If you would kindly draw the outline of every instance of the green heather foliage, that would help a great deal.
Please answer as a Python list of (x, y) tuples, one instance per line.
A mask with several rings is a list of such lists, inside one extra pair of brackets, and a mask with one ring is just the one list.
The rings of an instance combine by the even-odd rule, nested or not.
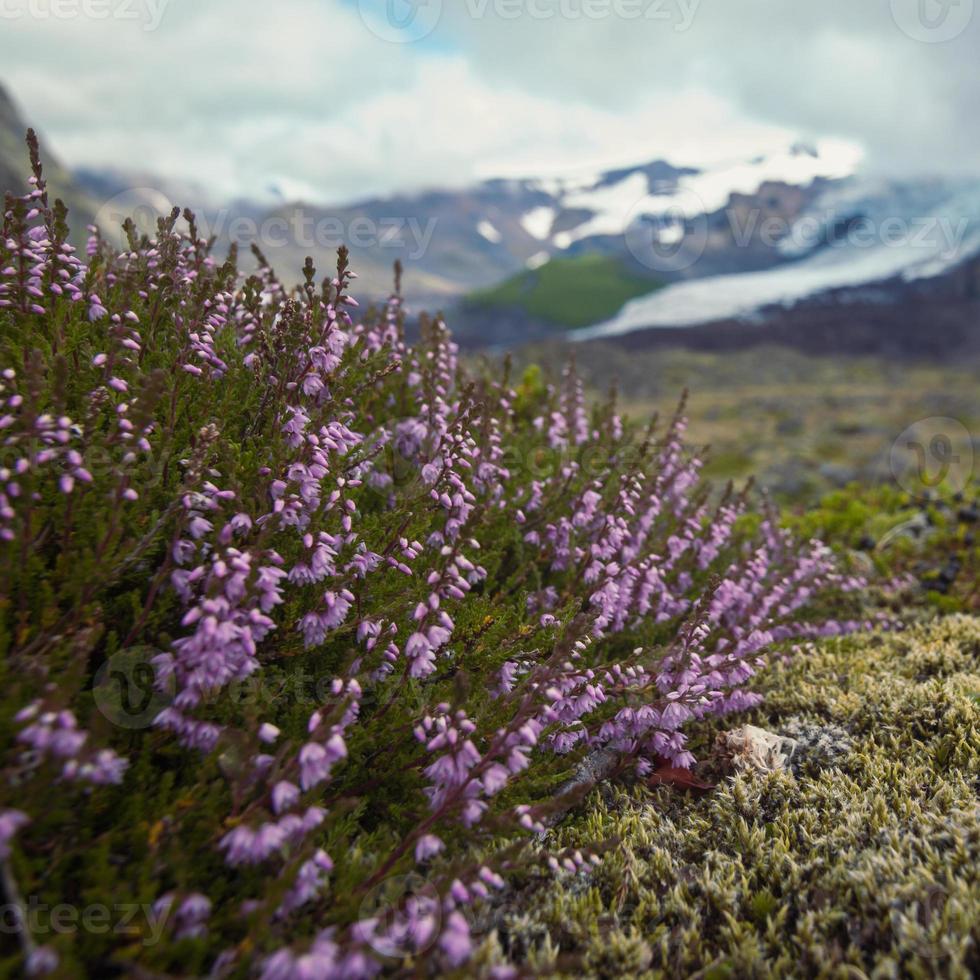
[[(757, 705), (747, 681), (796, 642), (867, 627), (856, 577), (843, 573), (825, 544), (792, 538), (768, 508), (752, 516), (749, 492), (712, 497), (683, 441), (683, 416), (659, 430), (621, 420), (612, 401), (588, 409), (574, 368), (555, 386), (463, 371), (444, 323), (424, 320), (419, 343), (406, 344), (400, 298), (358, 316), (344, 249), (334, 274), (321, 281), (308, 260), (300, 287), (288, 290), (260, 254), (260, 273), (248, 278), (211, 256), (189, 213), (161, 220), (155, 239), (139, 238), (130, 222), (122, 253), (94, 234), (83, 262), (69, 245), (64, 207), (48, 202), (35, 142), (32, 191), (6, 201), (0, 245), (0, 869), (5, 901), (0, 963), (9, 974), (335, 978), (472, 972), (470, 920), (486, 899), (548, 857), (528, 853), (528, 841), (586, 792), (579, 766), (603, 757), (640, 776), (695, 763), (687, 741), (699, 720)], [(627, 931), (615, 942), (642, 958), (644, 944)], [(592, 863), (558, 848), (564, 868)], [(770, 914), (765, 894), (752, 905), (757, 919)]]
[[(831, 760), (805, 755), (797, 770), (726, 777), (713, 793), (695, 798), (664, 787), (598, 790), (585, 814), (562, 825), (550, 847), (587, 848), (606, 841), (602, 864), (584, 875), (564, 873), (559, 881), (531, 875), (487, 916), (484, 927), (497, 930), (482, 946), (478, 962), (502, 961), (505, 955), (543, 975), (618, 977), (948, 977), (966, 980), (980, 971), (980, 618), (955, 616), (897, 634), (826, 640), (802, 657), (771, 670), (758, 682), (767, 700), (750, 721), (774, 732), (795, 735), (804, 727), (823, 730), (844, 749)], [(717, 722), (698, 733), (705, 746), (723, 725)]]

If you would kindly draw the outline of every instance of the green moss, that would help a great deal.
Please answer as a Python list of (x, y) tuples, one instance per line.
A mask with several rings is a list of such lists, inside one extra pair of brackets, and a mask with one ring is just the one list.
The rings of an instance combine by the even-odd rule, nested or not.
[(907, 619), (913, 609), (926, 609), (931, 613), (980, 612), (980, 548), (976, 533), (977, 489), (971, 485), (965, 493), (947, 493), (932, 500), (916, 499), (895, 486), (865, 487), (856, 484), (824, 496), (817, 505), (785, 516), (785, 523), (800, 537), (819, 537), (843, 551), (857, 549), (866, 553), (865, 563), (885, 577), (905, 576), (914, 586), (905, 597), (907, 605), (901, 614)]
[[(748, 720), (776, 732), (818, 728), (846, 733), (845, 752), (801, 772), (724, 778), (712, 794), (695, 799), (670, 789), (618, 788), (595, 794), (588, 809), (567, 821), (544, 845), (550, 850), (617, 841), (593, 871), (544, 882), (512, 895), (493, 921), (500, 933), (497, 953), (552, 975), (672, 977), (676, 976), (971, 977), (980, 969), (980, 813), (977, 803), (980, 756), (980, 619), (960, 615), (902, 633), (824, 642), (768, 672), (760, 686), (767, 700)], [(698, 738), (707, 743), (726, 723), (705, 724)]]

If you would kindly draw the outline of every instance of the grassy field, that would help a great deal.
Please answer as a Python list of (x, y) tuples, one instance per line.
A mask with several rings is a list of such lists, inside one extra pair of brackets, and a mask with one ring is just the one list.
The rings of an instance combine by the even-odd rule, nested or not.
[(569, 328), (584, 327), (611, 317), (630, 299), (653, 292), (660, 285), (656, 281), (630, 273), (618, 260), (598, 255), (554, 259), (538, 269), (525, 271), (492, 288), (472, 294), (467, 302), (478, 309), (517, 309), (531, 317)]
[(670, 417), (683, 390), (689, 388), (690, 443), (710, 447), (707, 474), (716, 481), (743, 480), (752, 475), (783, 504), (805, 506), (827, 491), (855, 481), (871, 486), (892, 481), (892, 449), (899, 436), (911, 425), (934, 419), (952, 419), (955, 424), (946, 425), (957, 444), (952, 448), (980, 470), (980, 389), (977, 384), (977, 365), (910, 364), (867, 358), (815, 358), (786, 348), (762, 347), (732, 353), (716, 354), (677, 350), (650, 352), (627, 351), (609, 344), (568, 345), (553, 343), (520, 350), (515, 357), (519, 371), (529, 364), (541, 364), (546, 375), (554, 378), (573, 351), (578, 369), (592, 391), (603, 394), (615, 382), (626, 413), (642, 419), (654, 412)]

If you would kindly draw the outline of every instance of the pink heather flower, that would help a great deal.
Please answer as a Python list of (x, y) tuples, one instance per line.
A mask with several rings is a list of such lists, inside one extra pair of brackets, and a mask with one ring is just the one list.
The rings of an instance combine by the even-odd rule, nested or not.
[(420, 863), (437, 854), (444, 848), (443, 842), (437, 837), (430, 834), (420, 838), (416, 844), (415, 851), (415, 860)]
[(457, 911), (452, 911), (447, 918), (445, 926), (439, 940), (439, 946), (451, 966), (455, 968), (461, 966), (469, 957), (472, 951), (472, 943), (468, 924), (463, 916)]
[(8, 810), (0, 810), (0, 859), (7, 859), (10, 855), (10, 842), (20, 828), (30, 822), (26, 814), (18, 810)]
[(273, 787), (272, 796), (273, 810), (278, 815), (291, 808), (299, 798), (300, 794), (299, 788), (289, 781), (280, 781)]
[(299, 758), (301, 777), (301, 787), (306, 791), (329, 779), (332, 766), (338, 761), (346, 757), (347, 751), (343, 738), (338, 734), (334, 734), (324, 746), (317, 742), (306, 743), (300, 751)]
[(301, 749), (299, 758), (301, 773), (301, 784), (304, 790), (309, 790), (320, 783), (329, 779), (332, 762), (324, 747), (318, 743), (309, 743)]
[(102, 749), (95, 753), (93, 757), (86, 761), (71, 760), (64, 765), (63, 774), (66, 778), (86, 781), (96, 785), (119, 785), (122, 781), (129, 764), (127, 759), (120, 757), (112, 749)]
[(212, 903), (207, 897), (198, 893), (192, 893), (184, 899), (176, 913), (177, 925), (175, 934), (177, 939), (192, 938), (199, 938), (207, 933), (206, 923), (211, 913)]
[[(533, 480), (515, 479), (505, 466), (511, 433), (521, 437), (514, 393), (487, 381), (477, 413), (459, 383), (457, 350), (440, 321), (415, 349), (401, 336), (400, 303), (393, 299), (376, 321), (352, 322), (344, 281), (333, 280), (336, 297), (317, 311), (285, 291), (268, 268), (258, 271), (258, 306), (216, 280), (217, 264), (184, 236), (110, 257), (108, 244), (93, 236), (88, 254), (107, 253), (98, 277), (120, 308), (111, 318), (84, 267), (48, 228), (38, 180), (28, 202), (36, 224), (3, 243), (0, 305), (43, 313), (50, 288), (94, 322), (92, 367), (98, 375), (83, 428), (44, 405), (28, 413), (13, 369), (0, 371), (0, 425), (11, 462), (0, 470), (0, 540), (17, 541), (28, 473), (66, 495), (93, 480), (76, 445), (99, 447), (101, 418), (121, 452), (116, 500), (139, 501), (136, 467), (162, 433), (148, 421), (137, 355), (158, 359), (159, 325), (143, 339), (136, 311), (168, 297), (166, 328), (178, 331), (167, 372), (217, 382), (244, 360), (251, 382), (266, 387), (272, 431), (246, 474), (236, 471), (235, 452), (174, 460), (187, 482), (179, 538), (168, 537), (172, 591), (183, 607), (180, 635), (154, 662), (159, 689), (174, 695), (155, 721), (189, 747), (210, 753), (223, 730), (211, 720), (214, 694), (260, 670), (282, 605), (308, 648), (331, 645), (322, 658), (340, 671), (298, 750), (262, 751), (282, 738), (275, 724), (259, 725), (257, 748), (232, 778), (237, 811), (250, 817), (221, 836), (219, 848), (229, 866), (260, 865), (268, 883), (229, 911), (274, 917), (283, 947), (254, 965), (222, 953), (212, 972), (254, 972), (269, 980), (372, 977), (387, 968), (370, 951), (419, 952), (437, 942), (443, 959), (428, 970), (462, 968), (473, 950), (469, 927), (455, 906), (487, 896), (504, 882), (488, 867), (460, 882), (438, 903), (418, 894), (388, 915), (293, 942), (291, 915), (324, 896), (333, 864), (310, 837), (332, 839), (350, 811), (305, 804), (348, 754), (347, 731), (361, 723), (358, 745), (371, 741), (377, 701), (372, 697), (362, 719), (358, 680), (400, 684), (402, 657), (425, 715), (413, 731), (426, 750), (422, 785), (436, 830), (414, 841), (416, 862), (441, 855), (448, 826), (477, 824), (494, 798), (542, 752), (611, 749), (647, 773), (654, 764), (692, 765), (684, 729), (693, 719), (752, 707), (760, 697), (744, 687), (776, 644), (861, 629), (864, 623), (805, 622), (802, 606), (824, 590), (860, 587), (834, 570), (832, 556), (818, 542), (794, 543), (770, 515), (743, 554), (733, 532), (746, 505), (725, 500), (713, 513), (697, 493), (700, 462), (687, 456), (681, 418), (643, 464), (621, 466), (628, 449), (618, 416), (587, 412), (582, 382), (571, 365), (534, 414), (539, 446), (554, 447), (554, 467)], [(517, 545), (533, 593), (514, 593), (521, 639), (495, 677), (491, 665), (478, 677), (506, 717), (469, 719), (470, 703), (430, 705), (453, 681), (433, 674), (458, 622), (484, 618), (469, 598), (488, 576), (475, 559), (482, 538), (507, 519), (519, 527)], [(69, 710), (55, 712), (39, 701), (17, 714), (18, 740), (65, 779), (101, 784), (123, 780), (127, 760), (95, 745)], [(159, 899), (180, 937), (203, 936), (212, 912), (207, 896), (180, 891)], [(664, 623), (676, 640), (657, 652), (591, 646), (643, 623)], [(558, 610), (577, 608), (592, 619), (585, 636), (573, 622), (560, 663), (543, 651), (539, 629), (560, 630)], [(0, 857), (7, 857), (25, 814), (0, 810)], [(528, 832), (544, 832), (537, 810), (517, 805), (506, 812)], [(267, 341), (284, 325), (300, 333), (269, 357)], [(392, 570), (418, 583), (399, 598), (389, 587)], [(551, 867), (579, 872), (588, 860), (573, 851)], [(199, 445), (237, 437), (209, 426)], [(363, 374), (375, 379), (361, 404)], [(316, 917), (334, 923), (326, 900)], [(497, 569), (501, 555), (495, 549), (485, 564)], [(239, 500), (224, 482), (246, 490)], [(381, 493), (355, 494), (365, 484)]]
[(405, 654), (410, 662), (409, 675), (417, 678), (427, 676), (435, 671), (435, 657), (429, 639), (425, 633), (417, 631), (410, 636), (405, 645)]
[(56, 970), (60, 962), (59, 954), (49, 946), (39, 946), (28, 955), (25, 965), (25, 971), (28, 976), (43, 976)]
[(498, 890), (504, 888), (505, 882), (501, 876), (484, 865), (478, 873), (481, 880), (491, 887)]
[(518, 664), (511, 661), (507, 661), (501, 667), (499, 673), (499, 690), (503, 693), (508, 693), (513, 690), (516, 681), (518, 669)]
[(261, 741), (267, 744), (271, 744), (277, 740), (281, 733), (280, 729), (271, 723), (264, 723), (259, 727), (258, 736)]
[(667, 705), (662, 712), (661, 723), (665, 728), (672, 729), (676, 728), (692, 717), (691, 710), (679, 703), (674, 702)]
[(360, 951), (343, 952), (332, 937), (332, 930), (326, 930), (318, 935), (306, 952), (299, 954), (290, 949), (283, 949), (269, 957), (263, 962), (260, 980), (358, 980), (371, 980), (380, 970), (380, 964)]
[(298, 872), (292, 887), (283, 900), (277, 911), (277, 917), (286, 916), (316, 898), (327, 884), (327, 877), (333, 867), (333, 862), (325, 851), (318, 849), (312, 858), (303, 863)]
[(508, 769), (498, 763), (492, 763), (484, 773), (482, 779), (483, 788), (487, 795), (493, 795), (503, 788), (510, 779), (510, 773)]
[(238, 826), (224, 836), (219, 843), (219, 848), (225, 852), (226, 860), (230, 866), (261, 863), (280, 850), (286, 840), (286, 833), (278, 824), (268, 823), (256, 829), (244, 825)]

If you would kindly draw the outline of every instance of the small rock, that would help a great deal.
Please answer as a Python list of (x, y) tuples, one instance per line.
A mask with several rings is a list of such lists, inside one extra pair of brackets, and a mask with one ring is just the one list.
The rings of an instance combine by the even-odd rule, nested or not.
[(853, 741), (847, 730), (833, 723), (819, 725), (792, 717), (781, 727), (796, 747), (791, 762), (794, 772), (799, 775), (803, 770), (810, 773), (835, 766), (853, 747)]
[(752, 725), (747, 725), (722, 733), (718, 736), (717, 745), (736, 770), (744, 772), (749, 771), (765, 773), (788, 768), (789, 762), (796, 750), (796, 740), (778, 735)]

